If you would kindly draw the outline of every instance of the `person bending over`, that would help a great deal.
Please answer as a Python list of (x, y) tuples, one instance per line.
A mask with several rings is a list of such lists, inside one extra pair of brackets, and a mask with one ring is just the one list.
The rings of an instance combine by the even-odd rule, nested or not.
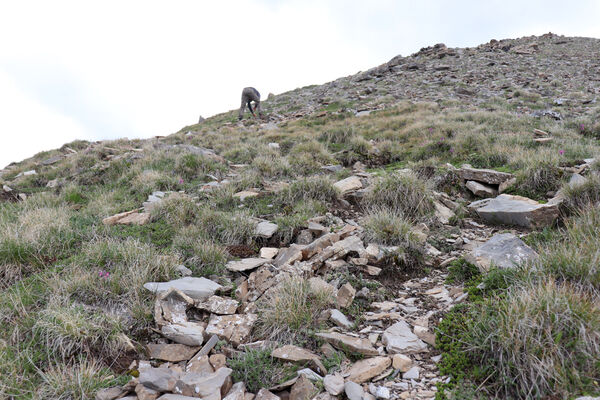
[[(255, 110), (259, 115), (262, 119), (262, 115), (260, 105), (260, 94), (255, 88), (251, 87), (245, 87), (242, 92), (241, 102), (241, 106), (239, 111), (238, 120), (242, 120), (246, 105), (247, 105), (251, 113), (256, 117)], [(251, 102), (254, 102), (255, 106), (254, 110), (253, 110)]]

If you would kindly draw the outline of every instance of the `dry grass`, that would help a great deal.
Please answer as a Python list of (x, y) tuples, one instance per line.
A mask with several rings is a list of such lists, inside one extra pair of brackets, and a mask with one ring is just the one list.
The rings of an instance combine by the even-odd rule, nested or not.
[(430, 191), (427, 182), (410, 173), (399, 173), (386, 175), (376, 182), (365, 198), (364, 204), (367, 209), (376, 209), (385, 208), (396, 214), (415, 219), (423, 217), (432, 212), (433, 208), (433, 204)]
[(410, 222), (405, 219), (402, 215), (396, 214), (388, 209), (384, 208), (370, 210), (363, 218), (361, 225), (364, 227), (365, 231), (364, 241), (368, 243), (375, 243), (385, 245), (399, 245), (408, 246), (416, 242), (416, 238), (414, 238), (411, 232), (412, 226)]
[(61, 364), (53, 366), (45, 371), (39, 371), (42, 381), (34, 396), (39, 399), (70, 400), (89, 400), (94, 399), (97, 392), (101, 389), (117, 382), (111, 371), (97, 362), (92, 361), (83, 360), (75, 364)]
[(600, 312), (598, 301), (590, 298), (586, 293), (579, 291), (568, 285), (558, 286), (551, 280), (513, 288), (504, 300), (490, 302), (473, 323), (469, 336), (465, 337), (469, 349), (490, 368), (487, 372), (494, 377), (489, 381), (505, 394), (522, 398), (541, 398), (548, 395), (565, 396), (570, 393), (596, 389), (593, 383), (600, 378)]
[(259, 317), (256, 329), (257, 336), (281, 342), (295, 343), (299, 337), (307, 334), (310, 329), (316, 327), (315, 322), (319, 314), (333, 302), (333, 293), (329, 291), (316, 289), (309, 284), (308, 280), (298, 276), (289, 276), (275, 288), (268, 291), (259, 302), (258, 309)]

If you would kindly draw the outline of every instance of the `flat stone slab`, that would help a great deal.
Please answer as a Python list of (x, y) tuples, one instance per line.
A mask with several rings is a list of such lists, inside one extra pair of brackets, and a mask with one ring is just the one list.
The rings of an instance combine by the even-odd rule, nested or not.
[(467, 181), (466, 186), (473, 194), (479, 197), (483, 197), (485, 198), (497, 196), (498, 192), (495, 188), (475, 181)]
[(231, 271), (240, 272), (258, 268), (270, 260), (262, 258), (245, 258), (247, 259), (237, 260), (231, 261), (226, 264), (226, 268)]
[(419, 353), (417, 352), (427, 351), (427, 345), (414, 334), (407, 323), (403, 321), (399, 321), (394, 324), (385, 330), (382, 336), (382, 341), (386, 348), (389, 354), (395, 354), (400, 353), (402, 354)]
[(196, 304), (197, 308), (203, 309), (212, 313), (222, 315), (226, 315), (235, 314), (236, 311), (240, 303), (234, 299), (221, 297), (216, 295), (209, 297), (206, 301)]
[(246, 342), (257, 319), (257, 314), (246, 314), (224, 315), (222, 316), (213, 314), (210, 319), (205, 333), (217, 335), (220, 338), (229, 341), (236, 346), (242, 343)]
[(482, 245), (472, 250), (473, 251), (465, 256), (466, 260), (478, 266), (483, 272), (487, 271), (493, 266), (503, 269), (509, 269), (514, 268), (518, 265), (526, 262), (538, 259), (538, 254), (520, 239), (511, 233), (504, 233), (495, 235)]
[(541, 204), (534, 200), (525, 197), (502, 194), (495, 198), (483, 200), (471, 203), (468, 207), (475, 210), (480, 217), (490, 223), (496, 224), (515, 225), (530, 228), (541, 228), (552, 224), (558, 216), (558, 206), (555, 204)]
[(214, 294), (216, 290), (217, 290), (223, 287), (217, 283), (205, 278), (191, 277), (186, 277), (166, 282), (147, 282), (143, 287), (152, 292), (160, 295), (162, 293), (167, 291), (171, 288), (179, 290), (193, 299), (202, 301), (208, 298)]
[(355, 190), (361, 189), (363, 186), (361, 181), (359, 177), (355, 176), (351, 176), (341, 180), (332, 185), (337, 188), (343, 194)]
[(370, 358), (358, 361), (350, 367), (351, 368), (347, 371), (348, 375), (347, 380), (357, 383), (363, 383), (379, 375), (391, 365), (391, 359), (388, 357), (383, 357), (379, 356), (379, 357)]
[(150, 213), (140, 213), (135, 210), (130, 211), (114, 215), (103, 219), (103, 224), (110, 226), (119, 224), (120, 225), (143, 225), (149, 222), (151, 217)]
[(258, 223), (255, 229), (255, 235), (267, 239), (272, 237), (274, 233), (278, 230), (278, 225), (275, 224), (271, 222), (265, 221), (261, 221), (263, 222)]
[(318, 332), (316, 336), (339, 348), (343, 348), (345, 347), (360, 354), (368, 356), (374, 356), (379, 355), (378, 351), (372, 345), (368, 339), (364, 338), (359, 338), (339, 333), (331, 332)]
[(193, 356), (200, 348), (188, 346), (181, 344), (161, 344), (151, 343), (147, 345), (150, 358), (173, 362), (186, 361), (192, 358)]
[(471, 180), (485, 183), (494, 185), (498, 185), (514, 177), (509, 173), (501, 172), (489, 169), (479, 169), (473, 168), (469, 165), (463, 165), (458, 171), (462, 179), (467, 180)]

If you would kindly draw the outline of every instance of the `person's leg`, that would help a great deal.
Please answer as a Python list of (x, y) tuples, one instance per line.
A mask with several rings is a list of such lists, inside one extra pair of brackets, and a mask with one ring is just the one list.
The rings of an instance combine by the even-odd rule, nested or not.
[(238, 120), (242, 120), (244, 111), (247, 101), (246, 97), (243, 93), (242, 95), (241, 106), (239, 110), (238, 116)]
[(262, 118), (261, 106), (260, 105), (260, 100), (256, 101), (255, 102), (255, 110), (260, 118)]

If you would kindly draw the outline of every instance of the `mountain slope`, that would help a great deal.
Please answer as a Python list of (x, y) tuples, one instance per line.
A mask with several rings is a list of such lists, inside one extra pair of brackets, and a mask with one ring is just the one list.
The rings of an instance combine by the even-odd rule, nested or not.
[[(598, 40), (547, 35), (488, 43), (471, 49), (450, 49), (437, 45), (353, 76), (269, 97), (264, 103), (266, 120), (245, 119), (238, 123), (236, 111), (220, 114), (168, 136), (142, 140), (74, 142), (14, 164), (0, 172), (0, 398), (118, 398), (126, 395), (143, 399), (169, 392), (215, 398), (265, 394), (265, 387), (280, 397), (304, 398), (338, 396), (346, 378), (346, 395), (404, 398), (482, 397), (529, 398), (565, 397), (597, 393), (600, 335), (597, 258), (600, 247), (600, 149)], [(154, 293), (160, 284), (191, 275), (193, 287), (174, 282), (181, 292)], [(328, 379), (296, 378), (303, 367)]]

